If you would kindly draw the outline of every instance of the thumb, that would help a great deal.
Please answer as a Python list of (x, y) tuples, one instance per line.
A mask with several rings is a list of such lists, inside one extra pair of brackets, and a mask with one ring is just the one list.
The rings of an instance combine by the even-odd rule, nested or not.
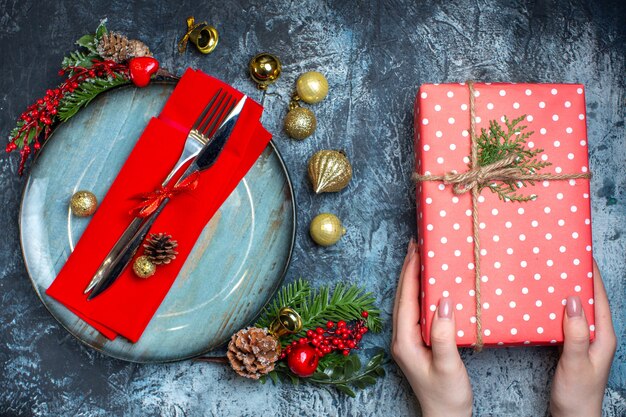
[(455, 326), (453, 305), (450, 298), (444, 296), (440, 301), (437, 311), (432, 321), (431, 330), (431, 343), (434, 367), (443, 370), (450, 369), (452, 366), (456, 366), (460, 360), (460, 356), (456, 345), (455, 334)]
[(569, 296), (567, 300), (563, 322), (564, 341), (562, 359), (569, 361), (579, 361), (588, 357), (589, 343), (589, 332), (588, 323), (584, 314), (581, 301), (579, 296)]

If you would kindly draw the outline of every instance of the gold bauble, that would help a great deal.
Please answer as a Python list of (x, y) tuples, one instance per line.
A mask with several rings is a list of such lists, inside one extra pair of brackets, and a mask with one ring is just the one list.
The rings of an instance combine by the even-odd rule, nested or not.
[(303, 74), (299, 77), (296, 83), (297, 96), (306, 103), (313, 104), (320, 102), (328, 95), (328, 81), (324, 75), (315, 71), (311, 71)]
[(313, 240), (318, 244), (322, 246), (329, 246), (334, 244), (339, 241), (342, 236), (346, 233), (346, 229), (342, 225), (341, 221), (334, 215), (330, 213), (321, 213), (313, 219), (310, 225), (310, 234)]
[(309, 109), (302, 107), (296, 107), (288, 111), (284, 123), (285, 132), (293, 139), (302, 140), (312, 135), (316, 128), (316, 119), (314, 113)]
[(249, 63), (249, 71), (252, 78), (257, 84), (258, 88), (263, 90), (267, 89), (268, 85), (276, 81), (280, 76), (282, 67), (279, 59), (274, 55), (267, 53), (262, 53), (253, 57)]
[(156, 265), (150, 261), (147, 256), (139, 256), (135, 261), (133, 265), (133, 270), (136, 275), (141, 278), (148, 278), (156, 273)]
[(73, 214), (79, 217), (87, 217), (93, 214), (96, 210), (98, 202), (96, 196), (92, 192), (88, 191), (81, 190), (73, 194), (70, 201), (70, 207)]
[(334, 150), (321, 150), (314, 154), (310, 159), (308, 163), (308, 174), (316, 194), (324, 192), (338, 192), (347, 186), (352, 177), (352, 168), (350, 162), (343, 152)]

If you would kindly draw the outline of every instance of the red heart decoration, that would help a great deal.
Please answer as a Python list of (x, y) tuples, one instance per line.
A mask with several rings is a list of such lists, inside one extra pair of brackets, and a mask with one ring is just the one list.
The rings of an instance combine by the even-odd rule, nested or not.
[(159, 63), (154, 57), (138, 57), (136, 58), (132, 58), (129, 62), (130, 78), (137, 87), (144, 87), (148, 85), (151, 77), (159, 68)]

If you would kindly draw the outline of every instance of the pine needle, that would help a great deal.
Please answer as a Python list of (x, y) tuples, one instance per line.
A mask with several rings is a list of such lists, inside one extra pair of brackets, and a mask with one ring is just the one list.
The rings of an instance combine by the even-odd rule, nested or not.
[(112, 88), (129, 83), (129, 79), (119, 73), (115, 77), (97, 78), (88, 80), (80, 84), (72, 93), (65, 96), (61, 102), (58, 109), (58, 116), (60, 121), (64, 122), (76, 114), (82, 108), (88, 104), (99, 94)]
[[(485, 166), (513, 156), (517, 157), (511, 166), (518, 168), (521, 174), (533, 174), (545, 167), (552, 164), (535, 158), (544, 150), (527, 148), (526, 140), (535, 132), (525, 132), (527, 126), (519, 124), (527, 117), (523, 115), (511, 121), (504, 115), (504, 121), (507, 130), (505, 131), (496, 120), (491, 120), (489, 129), (481, 129), (481, 135), (477, 138), (478, 152), (478, 166)], [(533, 180), (521, 180), (517, 181), (502, 181), (482, 186), (481, 189), (485, 187), (496, 193), (501, 200), (519, 202), (534, 200), (537, 195), (524, 195), (517, 192), (520, 188), (529, 184), (534, 185)]]

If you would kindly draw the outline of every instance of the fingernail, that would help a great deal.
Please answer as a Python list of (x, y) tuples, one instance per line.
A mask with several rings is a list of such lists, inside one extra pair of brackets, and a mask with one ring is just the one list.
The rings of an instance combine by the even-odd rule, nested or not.
[(444, 319), (451, 319), (452, 315), (452, 303), (450, 299), (451, 298), (445, 297), (440, 300), (440, 301), (438, 309), (438, 317)]
[(407, 256), (411, 257), (415, 251), (415, 242), (414, 238), (411, 238), (408, 245), (407, 250)]
[(568, 317), (580, 317), (582, 314), (582, 310), (581, 301), (579, 296), (568, 296), (566, 304), (566, 312)]

